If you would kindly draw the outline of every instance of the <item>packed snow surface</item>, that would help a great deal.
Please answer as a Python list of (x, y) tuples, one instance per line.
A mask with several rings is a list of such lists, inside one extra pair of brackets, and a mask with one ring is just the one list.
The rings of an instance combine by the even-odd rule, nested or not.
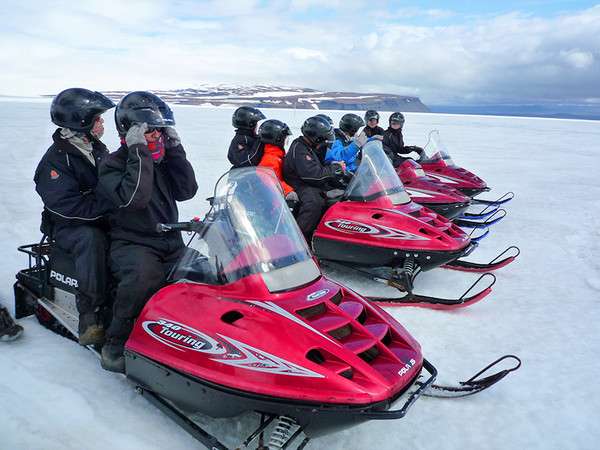
[[(598, 226), (600, 206), (600, 122), (591, 121), (423, 114), (406, 114), (405, 140), (408, 145), (425, 145), (429, 131), (438, 129), (455, 162), (481, 176), (493, 188), (488, 197), (499, 196), (511, 189), (516, 198), (505, 206), (507, 217), (495, 225), (470, 258), (486, 262), (511, 244), (521, 248), (519, 259), (496, 272), (497, 281), (488, 297), (473, 306), (453, 311), (439, 311), (414, 307), (385, 307), (420, 342), (424, 356), (435, 365), (440, 374), (438, 382), (465, 380), (502, 354), (518, 354), (524, 365), (491, 389), (470, 397), (448, 400), (425, 398), (418, 400), (403, 420), (375, 421), (310, 442), (308, 449), (443, 449), (466, 448), (489, 449), (593, 449), (600, 443), (600, 330), (600, 232)], [(198, 448), (198, 443), (132, 389), (123, 376), (101, 370), (98, 358), (80, 346), (43, 328), (32, 316), (18, 321), (26, 330), (21, 339), (10, 343), (0, 342), (0, 449), (119, 449)], [(38, 242), (41, 204), (32, 180), (35, 167), (49, 145), (54, 127), (49, 120), (49, 101), (4, 101), (0, 102), (0, 154), (2, 158), (0, 244), (0, 299), (14, 312), (12, 287), (15, 273), (27, 265), (27, 257), (17, 251), (17, 245)], [(201, 185), (196, 198), (180, 205), (181, 220), (204, 215), (217, 178), (230, 168), (225, 155), (233, 133), (230, 108), (175, 107), (177, 127)], [(474, 278), (473, 274), (438, 269), (418, 276), (415, 290), (440, 295), (460, 295)], [(237, 441), (230, 436), (251, 432), (252, 417), (212, 421), (201, 418), (216, 433), (226, 433), (225, 444), (233, 446)], [(331, 272), (327, 273), (365, 295), (395, 294), (386, 287)], [(297, 137), (303, 120), (315, 112), (271, 109), (265, 114), (287, 122)], [(111, 113), (107, 113), (105, 143), (114, 151), (118, 144)], [(326, 111), (336, 123), (346, 111)], [(382, 125), (387, 126), (388, 113), (382, 113)]]

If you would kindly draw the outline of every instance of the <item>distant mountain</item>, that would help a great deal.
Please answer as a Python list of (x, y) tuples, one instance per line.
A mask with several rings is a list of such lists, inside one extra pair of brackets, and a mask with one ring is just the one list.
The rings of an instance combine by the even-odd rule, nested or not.
[[(289, 108), (323, 110), (363, 110), (374, 109), (379, 111), (432, 112), (418, 97), (403, 96), (391, 94), (371, 93), (336, 92), (324, 92), (308, 88), (284, 87), (265, 85), (246, 86), (236, 85), (202, 85), (195, 88), (174, 90), (155, 90), (151, 91), (167, 102), (173, 104), (212, 106), (235, 106), (247, 105), (259, 108)], [(118, 100), (128, 92), (111, 91), (104, 94), (113, 99)]]

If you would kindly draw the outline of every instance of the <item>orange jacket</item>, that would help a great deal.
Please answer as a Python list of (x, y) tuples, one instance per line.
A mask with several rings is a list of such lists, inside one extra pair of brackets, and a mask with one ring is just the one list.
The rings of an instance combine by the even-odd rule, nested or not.
[(266, 143), (264, 146), (264, 154), (258, 166), (262, 166), (269, 167), (274, 169), (282, 185), (285, 195), (294, 190), (292, 187), (283, 181), (282, 174), (282, 168), (284, 160), (285, 154), (284, 150), (274, 145)]

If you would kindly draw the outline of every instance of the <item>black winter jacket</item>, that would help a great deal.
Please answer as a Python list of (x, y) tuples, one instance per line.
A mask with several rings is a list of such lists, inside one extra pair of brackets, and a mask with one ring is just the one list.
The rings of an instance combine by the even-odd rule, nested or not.
[(41, 160), (35, 172), (34, 179), (36, 190), (43, 200), (46, 210), (51, 214), (44, 214), (43, 232), (57, 231), (65, 227), (86, 224), (103, 227), (105, 223), (102, 218), (111, 205), (97, 192), (98, 174), (98, 167), (102, 159), (108, 155), (108, 151), (105, 145), (99, 141), (94, 141), (92, 154), (96, 162), (96, 167), (73, 145), (67, 140), (61, 137), (60, 127), (52, 136), (54, 142), (49, 148)]
[(230, 144), (228, 152), (228, 158), (234, 168), (253, 166), (258, 166), (264, 154), (264, 146), (253, 130), (237, 129), (235, 135)]
[(295, 189), (301, 188), (307, 186), (319, 187), (325, 189), (327, 181), (331, 180), (343, 170), (337, 162), (330, 165), (323, 165), (315, 152), (318, 146), (312, 146), (301, 136), (293, 141), (285, 157), (282, 171), (284, 180)]
[(186, 158), (185, 151), (181, 145), (166, 150), (164, 160), (156, 165), (146, 144), (136, 145), (129, 148), (124, 143), (118, 150), (104, 159), (99, 170), (99, 188), (111, 200), (116, 211), (110, 214), (111, 238), (149, 246), (166, 251), (172, 251), (172, 245), (179, 245), (181, 238), (180, 232), (159, 232), (155, 229), (158, 223), (173, 223), (178, 221), (178, 211), (176, 202), (190, 199), (195, 195), (198, 188), (192, 166)]
[(367, 124), (363, 129), (367, 137), (371, 137), (375, 135), (383, 135), (384, 131), (382, 127), (378, 126), (374, 127), (376, 128), (370, 128)]
[(395, 167), (400, 166), (407, 158), (401, 155), (407, 155), (416, 150), (414, 146), (405, 146), (403, 138), (402, 129), (395, 130), (390, 127), (384, 131), (383, 138), (383, 148)]

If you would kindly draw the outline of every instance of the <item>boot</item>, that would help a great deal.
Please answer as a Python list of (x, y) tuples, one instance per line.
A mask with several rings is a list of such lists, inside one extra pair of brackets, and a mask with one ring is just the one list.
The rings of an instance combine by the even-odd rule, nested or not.
[(7, 341), (15, 340), (22, 334), (23, 330), (22, 326), (15, 323), (6, 308), (0, 305), (0, 340)]
[(98, 313), (82, 313), (79, 317), (79, 324), (78, 328), (79, 338), (78, 343), (83, 346), (102, 344), (105, 338), (105, 332), (103, 322), (103, 320), (99, 318), (100, 314)]
[(125, 344), (121, 339), (109, 338), (104, 346), (103, 346), (101, 354), (101, 367), (106, 370), (113, 372), (125, 374), (124, 345)]
[(77, 295), (76, 303), (79, 314), (79, 321), (78, 326), (79, 344), (83, 346), (92, 345), (98, 345), (104, 342), (105, 336), (103, 312), (99, 307), (92, 306), (88, 298), (81, 294)]

